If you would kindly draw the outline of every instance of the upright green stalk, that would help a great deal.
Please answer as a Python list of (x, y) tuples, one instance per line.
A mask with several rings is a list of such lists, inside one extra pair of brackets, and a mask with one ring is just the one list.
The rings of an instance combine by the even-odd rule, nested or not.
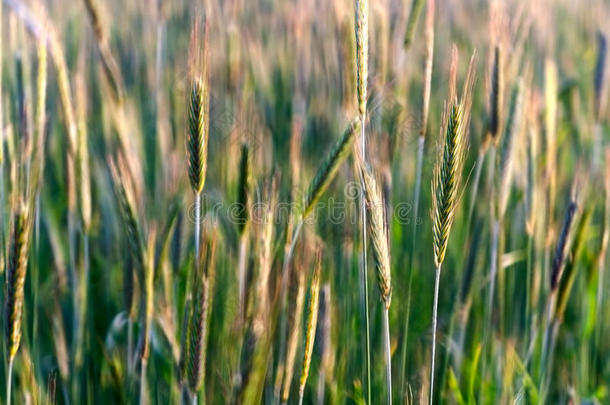
[(427, 126), (429, 111), (429, 106), (431, 87), (431, 79), (433, 66), (434, 44), (434, 28), (435, 0), (428, 0), (426, 15), (425, 42), (426, 46), (426, 54), (424, 66), (424, 79), (421, 118), (421, 125), (418, 142), (416, 168), (416, 172), (412, 219), (413, 223), (413, 231), (411, 249), (409, 256), (409, 277), (407, 295), (407, 311), (405, 319), (405, 325), (403, 334), (401, 374), (400, 384), (401, 390), (404, 385), (407, 357), (407, 346), (409, 330), (409, 324), (411, 304), (411, 290), (414, 271), (413, 264), (417, 238), (417, 233), (419, 210), (419, 206), (425, 137), (427, 130)]
[[(366, 113), (368, 70), (368, 21), (369, 7), (368, 0), (355, 0), (355, 31), (356, 43), (357, 85), (358, 107), (360, 120), (361, 140), (361, 148), (360, 153), (365, 164), (366, 162), (366, 140), (365, 135)], [(360, 200), (361, 220), (362, 237), (361, 270), (360, 274), (361, 286), (364, 292), (364, 304), (362, 309), (365, 321), (365, 360), (367, 392), (368, 403), (371, 404), (371, 387), (370, 356), (370, 334), (368, 300), (368, 283), (366, 229), (367, 229), (367, 220), (366, 211), (364, 205), (364, 185), (361, 179), (361, 196)]]
[[(430, 386), (429, 403), (433, 404), (437, 322), (438, 303), (441, 267), (444, 260), (451, 228), (454, 218), (458, 197), (458, 191), (460, 184), (464, 158), (471, 103), (471, 92), (474, 80), (474, 63), (476, 59), (476, 52), (471, 58), (462, 98), (459, 103), (452, 99), (453, 85), (450, 85), (450, 98), (443, 130), (445, 134), (443, 147), (436, 163), (432, 187), (432, 197), (433, 201), (432, 214), (433, 248), (435, 268), (435, 279), (432, 321), (433, 334), (430, 376)], [(457, 60), (457, 52), (454, 47), (455, 60)]]
[(430, 381), (429, 404), (431, 405), (433, 402), (435, 365), (436, 345), (437, 324), (438, 304), (439, 288), (440, 282), (441, 264), (436, 265), (435, 274), (434, 299), (433, 303), (432, 326), (433, 333), (432, 338), (431, 368), (430, 375)]
[(508, 117), (499, 157), (496, 186), (495, 204), (493, 212), (494, 218), (492, 224), (492, 234), (490, 258), (490, 286), (486, 311), (486, 320), (488, 324), (491, 320), (491, 317), (494, 295), (495, 284), (498, 267), (499, 256), (503, 252), (499, 252), (499, 241), (501, 236), (502, 226), (508, 203), (512, 181), (514, 157), (514, 150), (516, 149), (521, 129), (523, 107), (524, 89), (523, 79), (519, 78), (516, 83), (512, 92), (510, 109)]

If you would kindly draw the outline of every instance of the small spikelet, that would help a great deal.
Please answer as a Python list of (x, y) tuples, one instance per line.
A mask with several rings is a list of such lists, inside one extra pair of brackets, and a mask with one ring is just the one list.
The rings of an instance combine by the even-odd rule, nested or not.
[(366, 112), (367, 86), (368, 76), (368, 19), (369, 9), (368, 0), (356, 0), (355, 7), (355, 33), (356, 39), (357, 79), (358, 105), (360, 117), (363, 117)]
[(26, 206), (21, 204), (18, 209), (13, 218), (12, 227), (10, 238), (10, 243), (7, 274), (6, 275), (6, 302), (5, 306), (6, 310), (5, 320), (6, 324), (6, 336), (8, 344), (8, 355), (9, 359), (13, 359), (19, 348), (21, 337), (21, 328), (24, 299), (24, 286), (27, 268), (30, 225), (29, 213)]
[(251, 174), (250, 157), (248, 143), (243, 143), (241, 151), (241, 156), (239, 168), (238, 195), (237, 202), (238, 206), (237, 219), (236, 217), (239, 234), (243, 235), (249, 224), (249, 204), (250, 194), (249, 190)]
[(390, 308), (391, 298), (391, 282), (390, 259), (387, 226), (384, 212), (385, 208), (381, 191), (372, 173), (365, 166), (363, 161), (359, 160), (360, 170), (363, 182), (367, 210), (370, 216), (369, 227), (375, 264), (376, 264), (378, 284), (381, 296), (386, 308)]
[(341, 139), (339, 139), (325, 160), (319, 168), (306, 193), (303, 204), (303, 211), (302, 218), (306, 218), (311, 212), (315, 205), (334, 178), (339, 168), (350, 152), (353, 141), (360, 128), (361, 127), (357, 119), (349, 124)]
[(569, 204), (565, 215), (561, 233), (558, 240), (552, 262), (550, 282), (551, 291), (555, 292), (559, 285), (563, 271), (564, 264), (566, 256), (566, 247), (568, 244), (568, 240), (570, 237), (573, 220), (577, 209), (577, 204), (573, 199)]
[(201, 77), (197, 77), (192, 84), (188, 121), (189, 132), (187, 142), (188, 164), (188, 173), (192, 189), (197, 194), (201, 192), (204, 186), (207, 161), (208, 116), (207, 91), (205, 80)]
[(305, 387), (308, 376), (312, 356), (317, 325), (319, 304), (320, 281), (321, 263), (321, 253), (318, 252), (311, 283), (309, 304), (307, 321), (306, 326), (306, 335), (303, 362), (303, 366), (300, 380), (299, 393), (300, 402), (302, 402)]
[(502, 123), (504, 83), (504, 77), (502, 67), (502, 51), (499, 44), (494, 49), (494, 59), (492, 69), (491, 80), (490, 103), (490, 115), (488, 129), (489, 135), (497, 142), (499, 133)]
[(498, 173), (499, 177), (498, 214), (499, 218), (503, 218), (507, 207), (513, 170), (514, 154), (518, 144), (518, 140), (521, 133), (523, 112), (524, 87), (523, 80), (519, 78), (512, 91), (510, 108), (500, 153), (499, 169)]

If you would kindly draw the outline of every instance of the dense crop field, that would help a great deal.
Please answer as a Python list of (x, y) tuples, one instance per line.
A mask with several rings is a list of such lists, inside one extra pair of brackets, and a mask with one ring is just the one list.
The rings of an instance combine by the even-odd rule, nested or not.
[(3, 331), (0, 404), (610, 404), (610, 275), (606, 274), (610, 233), (610, 110), (608, 106), (610, 9), (608, 0), (536, 0), (0, 0), (0, 272)]

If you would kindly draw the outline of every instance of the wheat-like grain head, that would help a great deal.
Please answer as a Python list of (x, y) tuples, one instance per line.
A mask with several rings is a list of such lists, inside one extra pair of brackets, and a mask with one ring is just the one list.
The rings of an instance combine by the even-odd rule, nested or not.
[(263, 214), (262, 230), (260, 231), (259, 256), (259, 269), (256, 284), (256, 295), (257, 299), (253, 323), (253, 332), (258, 340), (266, 331), (268, 326), (270, 313), (269, 294), (269, 279), (271, 272), (273, 257), (273, 248), (275, 217), (275, 210), (277, 203), (278, 194), (277, 189), (278, 178), (274, 175), (268, 188), (269, 201)]
[(463, 111), (459, 104), (453, 103), (450, 109), (445, 139), (443, 147), (442, 158), (437, 160), (433, 182), (433, 206), (432, 210), (433, 222), (434, 257), (437, 268), (443, 262), (448, 241), (449, 234), (454, 217), (457, 195), (460, 182), (461, 170), (463, 162), (463, 151), (465, 142), (463, 124)]
[(334, 178), (339, 168), (350, 152), (353, 141), (360, 128), (359, 120), (355, 120), (351, 122), (341, 138), (337, 142), (318, 170), (310, 185), (303, 201), (302, 219), (306, 218), (311, 212), (315, 205)]
[(312, 356), (317, 325), (319, 304), (320, 279), (321, 265), (321, 253), (318, 252), (313, 273), (311, 282), (308, 315), (306, 325), (305, 347), (304, 350), (303, 365), (300, 379), (299, 394), (302, 398), (308, 376)]
[(578, 266), (576, 262), (580, 255), (583, 249), (586, 236), (589, 226), (592, 214), (592, 210), (588, 207), (581, 216), (577, 228), (571, 248), (569, 262), (566, 266), (565, 273), (563, 276), (563, 280), (559, 282), (559, 289), (555, 318), (560, 321), (563, 321), (563, 317), (567, 306), (568, 300), (578, 272)]
[(381, 190), (370, 170), (366, 167), (364, 162), (359, 158), (360, 173), (363, 181), (366, 206), (370, 218), (369, 225), (370, 234), (374, 259), (376, 265), (378, 285), (382, 299), (386, 308), (390, 308), (392, 290), (391, 285), (390, 255), (388, 243), (388, 235), (384, 204)]
[[(455, 91), (455, 79), (451, 78), (449, 91), (450, 97), (442, 130), (444, 134), (444, 141), (435, 166), (432, 187), (432, 197), (433, 245), (435, 266), (439, 268), (444, 259), (448, 242), (449, 235), (454, 218), (461, 178), (461, 174), (464, 162), (467, 143), (467, 129), (469, 121), (471, 104), (471, 94), (474, 83), (476, 52), (474, 52), (471, 58), (466, 79), (462, 91), (462, 97), (459, 103), (451, 98)], [(452, 60), (456, 61), (452, 65), (457, 65), (457, 55), (454, 47)], [(454, 76), (456, 67), (452, 67), (451, 75)]]
[(248, 227), (250, 222), (249, 213), (250, 188), (251, 176), (251, 169), (249, 147), (247, 143), (243, 143), (241, 150), (241, 155), (239, 167), (238, 194), (237, 202), (238, 206), (237, 221), (238, 230), (240, 235), (244, 234)]
[(31, 225), (29, 211), (25, 204), (20, 203), (14, 215), (11, 228), (8, 264), (6, 276), (6, 300), (5, 307), (6, 311), (5, 320), (8, 355), (9, 359), (13, 359), (19, 348), (21, 337), (21, 328), (24, 299), (24, 286), (27, 269), (29, 240), (29, 236)]
[(56, 33), (52, 28), (47, 26), (50, 53), (56, 67), (57, 79), (61, 104), (68, 132), (69, 146), (69, 152), (75, 157), (78, 145), (77, 138), (77, 128), (72, 101), (72, 96), (68, 76), (68, 71), (63, 51)]
[(294, 371), (294, 366), (301, 328), (303, 309), (305, 298), (305, 287), (306, 289), (304, 270), (298, 267), (294, 273), (296, 280), (296, 289), (294, 297), (294, 303), (293, 312), (290, 321), (290, 331), (287, 342), (285, 364), (283, 380), (282, 397), (282, 402), (286, 403), (289, 398), (291, 384)]
[(517, 147), (522, 128), (524, 96), (524, 84), (522, 78), (518, 78), (514, 86), (512, 91), (510, 108), (504, 133), (500, 154), (498, 177), (499, 182), (498, 193), (498, 209), (497, 214), (500, 219), (504, 217), (506, 210), (510, 193), (510, 187), (512, 179), (515, 150)]
[(366, 110), (367, 91), (368, 71), (368, 27), (369, 7), (368, 0), (356, 0), (355, 5), (355, 29), (356, 43), (357, 81), (358, 107), (360, 116), (364, 117)]
[(202, 386), (205, 375), (206, 347), (208, 330), (208, 313), (210, 306), (210, 289), (211, 275), (213, 271), (215, 256), (215, 245), (212, 239), (205, 244), (200, 258), (201, 264), (195, 272), (194, 277), (192, 295), (192, 302), (190, 306), (190, 314), (188, 324), (187, 339), (186, 346), (188, 349), (186, 368), (189, 388), (193, 394), (197, 393)]
[(126, 238), (130, 249), (130, 253), (134, 260), (137, 275), (137, 279), (143, 280), (144, 268), (144, 245), (138, 219), (136, 205), (131, 178), (127, 164), (120, 153), (116, 160), (111, 157), (108, 160), (109, 167), (112, 175), (113, 185), (119, 208), (120, 215), (125, 225), (124, 229)]
[(108, 38), (99, 10), (96, 0), (84, 0), (85, 6), (94, 34), (97, 44), (101, 61), (102, 71), (109, 84), (114, 101), (120, 104), (123, 100), (124, 96), (124, 87), (120, 69), (110, 49)]
[(498, 135), (502, 127), (503, 102), (504, 86), (503, 61), (503, 54), (501, 46), (499, 44), (494, 47), (494, 56), (491, 75), (490, 104), (490, 115), (488, 127), (488, 134), (496, 143), (498, 140)]
[(553, 292), (557, 291), (562, 275), (566, 256), (566, 248), (571, 234), (572, 224), (578, 207), (576, 201), (571, 200), (566, 211), (562, 228), (555, 250), (552, 262), (550, 282), (551, 291)]
[(202, 75), (194, 79), (192, 84), (189, 107), (188, 124), (189, 130), (187, 142), (188, 166), (188, 173), (191, 186), (194, 192), (200, 194), (204, 186), (206, 172), (207, 156), (208, 121), (208, 93), (207, 84)]
[(144, 285), (142, 301), (142, 322), (140, 338), (138, 344), (138, 353), (141, 360), (146, 362), (149, 356), (150, 348), (150, 333), (153, 316), (154, 304), (154, 284), (155, 262), (155, 238), (156, 232), (152, 228), (149, 232), (146, 253), (144, 275)]

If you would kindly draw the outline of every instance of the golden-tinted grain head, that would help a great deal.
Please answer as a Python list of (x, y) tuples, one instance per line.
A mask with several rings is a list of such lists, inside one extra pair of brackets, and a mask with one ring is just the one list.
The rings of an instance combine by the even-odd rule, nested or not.
[(368, 73), (368, 29), (369, 7), (368, 0), (355, 0), (355, 31), (356, 41), (357, 81), (358, 107), (360, 116), (364, 116), (366, 112), (367, 91)]
[(303, 363), (299, 386), (299, 393), (301, 397), (303, 394), (307, 379), (309, 375), (309, 370), (312, 356), (317, 325), (319, 304), (320, 280), (320, 275), (322, 263), (321, 256), (321, 252), (318, 251), (314, 267), (314, 270), (311, 281), (308, 314), (306, 325), (305, 347), (304, 348)]
[(369, 169), (365, 167), (365, 163), (359, 158), (360, 173), (363, 181), (365, 198), (367, 210), (370, 218), (369, 227), (373, 253), (376, 266), (378, 284), (382, 300), (386, 308), (390, 308), (392, 290), (391, 283), (391, 268), (387, 224), (385, 213), (385, 207), (380, 187)]
[(285, 366), (284, 370), (282, 391), (281, 396), (284, 403), (288, 402), (293, 375), (301, 327), (305, 297), (305, 292), (306, 288), (304, 272), (302, 268), (297, 268), (295, 273), (296, 283), (296, 290), (294, 294), (294, 302), (292, 314), (290, 321), (290, 332), (287, 340)]
[(12, 222), (10, 234), (8, 258), (8, 263), (6, 275), (6, 297), (5, 308), (6, 312), (5, 317), (6, 337), (9, 359), (14, 358), (20, 345), (22, 330), (21, 332), (22, 317), (24, 301), (24, 286), (27, 268), (30, 230), (31, 226), (30, 217), (28, 209), (25, 205), (20, 204), (15, 213)]

